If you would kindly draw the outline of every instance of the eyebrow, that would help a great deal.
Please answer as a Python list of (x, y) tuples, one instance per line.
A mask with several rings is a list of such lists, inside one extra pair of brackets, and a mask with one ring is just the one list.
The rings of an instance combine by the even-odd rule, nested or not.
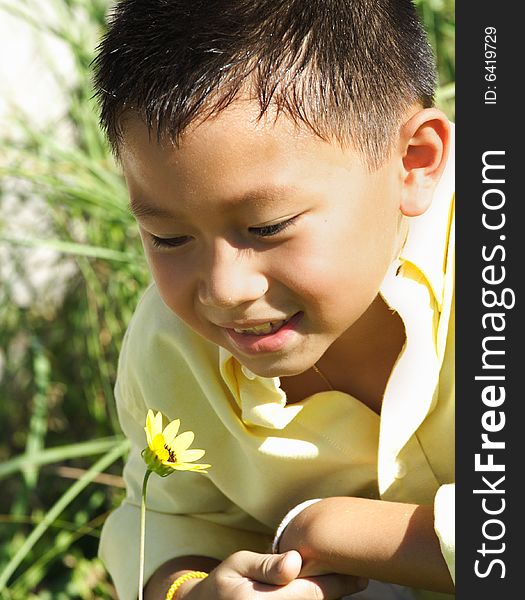
[(141, 199), (132, 197), (129, 202), (129, 210), (135, 218), (141, 218), (149, 217), (162, 219), (173, 218), (174, 214), (170, 211), (164, 208), (153, 205), (145, 202)]
[[(274, 200), (285, 195), (289, 195), (297, 192), (297, 188), (292, 185), (274, 185), (249, 191), (239, 196), (231, 198), (230, 203), (234, 205), (250, 202), (254, 202), (262, 200)], [(137, 197), (131, 197), (129, 203), (129, 211), (137, 218), (144, 218), (148, 217), (152, 218), (165, 219), (176, 217), (176, 211), (172, 211), (162, 207), (156, 206)]]

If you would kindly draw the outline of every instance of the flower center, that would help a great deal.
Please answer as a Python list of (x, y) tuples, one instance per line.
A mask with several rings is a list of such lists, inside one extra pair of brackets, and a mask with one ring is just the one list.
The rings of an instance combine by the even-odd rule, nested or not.
[(170, 462), (177, 462), (176, 454), (174, 452), (166, 443), (164, 446), (164, 448), (168, 453), (168, 457)]

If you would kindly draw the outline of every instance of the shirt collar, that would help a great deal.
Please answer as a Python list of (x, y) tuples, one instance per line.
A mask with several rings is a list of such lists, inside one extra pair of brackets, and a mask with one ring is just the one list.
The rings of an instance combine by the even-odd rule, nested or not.
[(280, 381), (279, 377), (267, 378), (258, 376), (242, 365), (238, 361), (228, 350), (219, 347), (219, 364), (221, 375), (228, 386), (241, 411), (241, 418), (244, 423), (250, 426), (256, 426), (274, 429), (284, 429), (295, 417), (303, 409), (303, 405), (286, 404), (286, 395), (280, 386)]
[(450, 223), (453, 216), (453, 204), (455, 179), (454, 158), (454, 125), (451, 124), (451, 138), (450, 151), (444, 171), (435, 191), (432, 203), (428, 210), (420, 216), (410, 218), (408, 236), (400, 255), (400, 261), (412, 263), (425, 277), (436, 300), (440, 311), (443, 303), (445, 278), (445, 269), (451, 228)]

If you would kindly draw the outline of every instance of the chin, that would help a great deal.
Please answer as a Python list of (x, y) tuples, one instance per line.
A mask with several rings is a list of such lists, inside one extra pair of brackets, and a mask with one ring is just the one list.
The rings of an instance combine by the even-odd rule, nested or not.
[(299, 361), (295, 360), (275, 360), (266, 364), (261, 364), (263, 361), (253, 361), (253, 364), (248, 364), (252, 361), (248, 361), (239, 359), (242, 364), (256, 375), (266, 378), (281, 377), (289, 377), (299, 375), (312, 367), (316, 362), (313, 358), (311, 361), (303, 360)]

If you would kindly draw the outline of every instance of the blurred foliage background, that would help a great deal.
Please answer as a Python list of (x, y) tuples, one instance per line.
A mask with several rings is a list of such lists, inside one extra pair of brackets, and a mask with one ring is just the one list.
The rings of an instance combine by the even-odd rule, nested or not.
[[(104, 30), (110, 0), (0, 0), (0, 14), (11, 14), (31, 25), (35, 34), (57, 37), (71, 55), (75, 77), (66, 79), (50, 59), (49, 70), (67, 96), (67, 105), (59, 119), (42, 127), (34, 125), (20, 110), (12, 109), (10, 133), (0, 132), (0, 264), (0, 349), (0, 488), (0, 598), (8, 600), (108, 599), (117, 597), (96, 555), (101, 526), (108, 513), (124, 497), (120, 473), (127, 446), (118, 427), (112, 390), (121, 340), (138, 298), (149, 280), (136, 228), (127, 208), (127, 196), (123, 181), (98, 128), (97, 110), (92, 98), (90, 65), (98, 39)], [(417, 5), (437, 54), (440, 85), (436, 103), (454, 120), (454, 0), (418, 0)], [(44, 291), (34, 281), (39, 269), (31, 261), (35, 253), (44, 251), (51, 260), (51, 285)], [(26, 209), (35, 214), (45, 228), (16, 230), (10, 227), (15, 213)], [(20, 301), (19, 286), (24, 285), (25, 301)]]

